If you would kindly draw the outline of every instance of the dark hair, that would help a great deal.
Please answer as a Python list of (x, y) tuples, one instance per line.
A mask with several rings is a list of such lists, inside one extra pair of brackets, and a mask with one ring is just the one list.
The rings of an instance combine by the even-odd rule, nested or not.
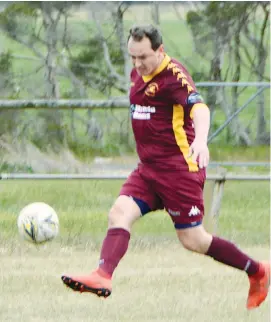
[(162, 36), (160, 32), (157, 28), (152, 25), (139, 25), (132, 27), (129, 31), (128, 42), (131, 36), (135, 41), (141, 42), (140, 41), (145, 37), (146, 37), (150, 40), (152, 49), (155, 51), (158, 49), (163, 42), (162, 40)]

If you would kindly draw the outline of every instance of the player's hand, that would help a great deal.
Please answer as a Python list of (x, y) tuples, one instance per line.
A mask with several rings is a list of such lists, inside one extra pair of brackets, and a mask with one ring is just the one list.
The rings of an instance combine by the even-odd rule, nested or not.
[(195, 139), (191, 145), (189, 149), (189, 152), (188, 157), (192, 157), (192, 161), (196, 163), (198, 159), (199, 167), (202, 168), (207, 167), (209, 162), (209, 150), (206, 142), (198, 139)]

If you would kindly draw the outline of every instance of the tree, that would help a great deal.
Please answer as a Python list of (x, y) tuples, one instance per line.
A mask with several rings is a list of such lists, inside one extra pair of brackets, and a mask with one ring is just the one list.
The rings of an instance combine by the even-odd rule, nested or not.
[[(204, 58), (210, 61), (210, 70), (209, 79), (213, 81), (232, 81), (236, 82), (240, 81), (241, 73), (247, 67), (252, 69), (253, 65), (246, 66), (243, 57), (243, 49), (245, 48), (247, 52), (251, 54), (251, 50), (248, 49), (247, 43), (245, 43), (244, 37), (246, 30), (251, 24), (254, 13), (257, 12), (261, 4), (257, 2), (242, 2), (238, 3), (228, 2), (209, 2), (203, 5), (196, 11), (192, 10), (188, 12), (187, 17), (188, 24), (191, 28), (197, 52)], [(227, 117), (236, 111), (238, 104), (238, 98), (241, 91), (236, 86), (232, 90), (232, 102), (227, 102), (226, 94), (224, 88), (216, 89), (211, 88), (208, 92), (208, 97), (207, 102), (212, 109), (212, 116), (217, 106), (221, 106), (224, 112)], [(252, 145), (252, 141), (247, 130), (237, 117), (230, 125), (229, 139), (233, 140), (237, 143), (248, 145)], [(259, 69), (258, 65), (254, 70), (261, 74), (261, 80), (265, 77), (263, 69)], [(267, 22), (269, 18), (266, 13), (262, 29), (260, 30), (266, 30)], [(260, 54), (266, 51), (258, 52), (258, 58), (261, 57), (266, 63), (266, 56)], [(229, 64), (225, 68), (225, 60), (226, 56), (229, 60)], [(260, 38), (258, 28), (256, 38)]]
[[(107, 2), (107, 9), (110, 20), (114, 26), (113, 33), (108, 37), (95, 9), (101, 3), (90, 3), (89, 5), (92, 10), (92, 22), (86, 25), (82, 37), (72, 37), (73, 30), (69, 23), (69, 19), (73, 6), (77, 6), (78, 2), (26, 2), (22, 3), (10, 3), (0, 15), (0, 28), (6, 35), (32, 52), (32, 56), (12, 55), (17, 59), (31, 60), (38, 67), (33, 72), (33, 77), (40, 71), (44, 71), (44, 78), (40, 86), (36, 82), (31, 83), (31, 77), (21, 83), (22, 88), (27, 90), (29, 95), (36, 98), (56, 99), (61, 98), (89, 98), (89, 88), (93, 89), (103, 97), (110, 98), (113, 91), (127, 96), (129, 88), (129, 75), (130, 71), (129, 58), (126, 49), (126, 40), (123, 20), (123, 16), (130, 4), (122, 2), (112, 4)], [(102, 138), (103, 132), (98, 122), (94, 117), (92, 111), (88, 109), (86, 119), (77, 112), (70, 110), (70, 125), (64, 120), (62, 111), (47, 111), (38, 111), (38, 117), (31, 125), (31, 129), (28, 133), (36, 144), (43, 147), (49, 145), (57, 147), (59, 143), (77, 144), (77, 130), (75, 124), (75, 119), (85, 126), (89, 144)], [(61, 92), (59, 83), (61, 78), (65, 78), (70, 88)], [(120, 137), (128, 139), (127, 130), (120, 126), (121, 132)], [(27, 129), (30, 121), (27, 117), (21, 124), (21, 128)], [(87, 42), (85, 34), (89, 34)], [(27, 135), (25, 129), (23, 134)]]
[[(55, 12), (54, 4), (49, 2), (40, 2), (26, 3), (13, 3), (4, 10), (0, 16), (0, 27), (9, 37), (30, 49), (40, 61), (45, 71), (45, 79), (46, 89), (44, 97), (49, 99), (59, 98), (58, 85), (55, 74), (56, 64), (56, 27), (60, 18), (60, 14), (62, 9), (58, 10), (58, 14), (54, 18)], [(43, 141), (43, 144), (58, 142), (63, 142), (64, 134), (61, 128), (61, 115), (59, 111), (55, 113), (50, 113), (44, 111), (39, 113), (41, 118), (36, 130), (35, 141)], [(41, 45), (46, 47), (46, 54), (40, 48)], [(42, 21), (39, 26), (38, 20), (41, 15)], [(44, 36), (40, 34), (43, 27)]]
[[(34, 75), (40, 70), (44, 70), (44, 81), (40, 87), (35, 84), (31, 84), (31, 77), (27, 78), (27, 82), (24, 78), (20, 84), (22, 88), (28, 87), (27, 90), (31, 96), (37, 98), (60, 99), (59, 79), (64, 76), (68, 78), (78, 94), (83, 98), (86, 94), (82, 83), (68, 67), (65, 63), (65, 59), (62, 59), (63, 47), (65, 48), (68, 36), (67, 23), (68, 12), (74, 4), (71, 2), (32, 2), (16, 3), (9, 4), (0, 14), (0, 29), (10, 38), (30, 50), (34, 56), (26, 57), (17, 55), (16, 58), (33, 60), (36, 64), (38, 61), (38, 68), (34, 70)], [(62, 144), (68, 140), (67, 136), (68, 132), (63, 128), (63, 113), (57, 110), (53, 112), (44, 110), (38, 112), (38, 118), (31, 126), (32, 138), (36, 144), (44, 146), (58, 147), (58, 144)], [(28, 127), (29, 119), (23, 119), (21, 127), (27, 129)], [(64, 19), (64, 27), (62, 31), (60, 24)], [(73, 123), (73, 111), (71, 117)]]
[[(246, 38), (249, 42), (249, 44), (253, 46), (254, 50), (255, 57), (252, 57), (252, 55), (245, 45), (242, 48), (249, 63), (250, 69), (256, 78), (259, 82), (270, 81), (270, 77), (265, 74), (268, 56), (270, 45), (270, 2), (258, 2), (251, 14), (251, 28), (248, 24), (244, 25), (244, 34)], [(266, 129), (265, 106), (265, 101), (263, 93), (258, 99), (257, 120), (257, 131), (256, 140), (258, 144), (267, 144), (270, 140), (270, 136)], [(258, 19), (259, 16), (262, 19)]]
[[(13, 80), (13, 63), (11, 53), (9, 51), (0, 53), (0, 93), (1, 97), (6, 98), (16, 98), (17, 94), (19, 90)], [(0, 111), (0, 121), (1, 125), (0, 130), (0, 136), (6, 133), (12, 133), (15, 135), (17, 134), (17, 130), (20, 120), (20, 113), (13, 111)]]

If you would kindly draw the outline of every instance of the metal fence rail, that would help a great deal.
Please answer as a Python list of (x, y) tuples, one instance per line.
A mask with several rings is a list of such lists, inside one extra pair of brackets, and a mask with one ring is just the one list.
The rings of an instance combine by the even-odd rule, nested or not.
[[(19, 100), (0, 100), (0, 110), (13, 110), (36, 109), (60, 109), (64, 110), (93, 109), (100, 109), (105, 110), (109, 108), (111, 109), (118, 108), (128, 108), (129, 104), (129, 100), (128, 96), (121, 96), (123, 97), (112, 98), (105, 100), (76, 99), (62, 99), (58, 100), (54, 99), (41, 99)], [(235, 112), (227, 118), (227, 119), (215, 132), (210, 135), (208, 139), (208, 144), (240, 113), (257, 97), (265, 90), (270, 87), (270, 82), (199, 82), (195, 84), (198, 88), (219, 87), (247, 87), (245, 86), (255, 87), (258, 89), (256, 93), (251, 96), (241, 107), (237, 108)]]
[[(16, 173), (17, 174), (9, 173), (0, 173), (0, 180), (113, 180), (111, 179), (118, 180), (122, 180), (127, 178), (128, 174), (95, 174), (38, 174)], [(270, 175), (266, 174), (259, 175), (227, 174), (207, 174), (207, 180), (216, 181), (236, 181), (240, 180), (253, 181), (266, 181), (270, 180)]]
[[(74, 109), (94, 109), (123, 108), (127, 108), (129, 105), (129, 98), (125, 96), (120, 97), (102, 100), (80, 99), (37, 99), (5, 100), (0, 100), (0, 110), (10, 110), (33, 109), (61, 109), (65, 110)], [(270, 82), (199, 82), (195, 84), (198, 88), (217, 87), (257, 87), (258, 91), (240, 108), (240, 111), (236, 112), (237, 114), (242, 110), (265, 89), (270, 88)]]
[(252, 161), (246, 162), (238, 161), (234, 162), (230, 161), (217, 161), (215, 162), (210, 162), (208, 166), (210, 168), (222, 166), (239, 167), (261, 167), (270, 168), (270, 162), (262, 162)]

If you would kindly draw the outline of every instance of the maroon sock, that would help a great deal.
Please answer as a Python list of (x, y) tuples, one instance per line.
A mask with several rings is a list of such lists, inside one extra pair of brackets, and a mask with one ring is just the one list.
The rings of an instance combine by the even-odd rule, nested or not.
[(232, 267), (236, 268), (240, 270), (244, 270), (250, 276), (258, 273), (259, 269), (259, 263), (255, 261), (249, 257), (240, 250), (232, 243), (226, 240), (213, 236), (211, 244), (206, 254), (211, 257), (215, 260)]
[(112, 277), (114, 271), (121, 259), (127, 251), (130, 238), (130, 234), (127, 230), (120, 228), (113, 228), (108, 230), (107, 234), (103, 242), (100, 258), (99, 268)]

